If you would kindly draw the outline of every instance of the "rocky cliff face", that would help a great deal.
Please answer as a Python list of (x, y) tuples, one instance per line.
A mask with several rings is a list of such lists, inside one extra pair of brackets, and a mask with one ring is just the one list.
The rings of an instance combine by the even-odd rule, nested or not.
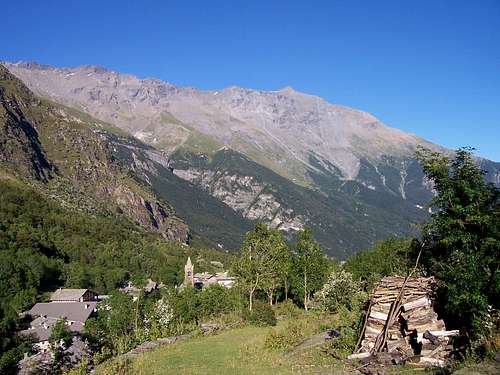
[[(115, 153), (117, 144), (123, 141), (98, 122), (93, 122), (73, 111), (35, 98), (23, 84), (0, 65), (0, 125), (3, 130), (0, 135), (0, 164), (20, 177), (33, 178), (45, 184), (51, 194), (71, 205), (97, 210), (106, 210), (113, 206), (131, 220), (147, 230), (157, 232), (168, 239), (186, 242), (189, 238), (188, 226), (175, 216), (174, 210), (166, 202), (162, 202), (129, 175)], [(61, 186), (65, 187), (67, 194), (62, 194)], [(87, 200), (86, 204), (82, 204), (80, 200)], [(51, 190), (55, 185), (59, 187)]]
[(286, 202), (279, 202), (275, 195), (276, 191), (268, 184), (258, 181), (252, 176), (245, 175), (231, 174), (227, 171), (223, 172), (219, 171), (215, 172), (210, 170), (193, 168), (174, 170), (174, 173), (181, 178), (202, 187), (212, 195), (223, 202), (246, 218), (252, 220), (257, 220), (269, 223), (270, 226), (285, 231), (297, 231), (304, 228), (307, 219), (302, 215), (294, 214), (293, 208), (286, 208)]
[(12, 168), (38, 179), (46, 180), (50, 175), (53, 168), (46, 155), (41, 144), (37, 130), (24, 115), (23, 110), (28, 107), (37, 104), (36, 100), (30, 96), (28, 90), (19, 90), (16, 96), (16, 89), (19, 81), (0, 65), (0, 80), (3, 84), (0, 88), (0, 124), (1, 128), (0, 137), (0, 162), (8, 165)]

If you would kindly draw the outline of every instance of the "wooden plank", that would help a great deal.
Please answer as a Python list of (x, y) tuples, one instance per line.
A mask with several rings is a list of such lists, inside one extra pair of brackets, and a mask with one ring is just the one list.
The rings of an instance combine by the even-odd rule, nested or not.
[(382, 326), (379, 328), (367, 325), (365, 332), (367, 333), (374, 334), (378, 334), (382, 331), (383, 327)]

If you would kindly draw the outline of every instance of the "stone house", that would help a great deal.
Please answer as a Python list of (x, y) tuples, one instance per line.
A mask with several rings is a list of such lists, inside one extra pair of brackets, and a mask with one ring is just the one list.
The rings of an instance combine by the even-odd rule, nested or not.
[(142, 292), (143, 293), (148, 294), (152, 292), (160, 287), (156, 282), (150, 279), (148, 279), (147, 283), (143, 288), (134, 286), (130, 281), (129, 281), (126, 287), (120, 289), (121, 292), (128, 294), (132, 297), (134, 302), (138, 299)]
[(187, 262), (185, 266), (185, 274), (183, 286), (192, 286), (196, 288), (200, 289), (208, 287), (212, 285), (220, 285), (227, 288), (232, 288), (235, 284), (236, 278), (228, 275), (228, 271), (212, 273), (207, 272), (201, 273), (194, 273), (194, 267), (189, 256)]
[(98, 298), (93, 292), (87, 289), (64, 289), (60, 288), (51, 294), (49, 301), (54, 302), (79, 302), (94, 301)]

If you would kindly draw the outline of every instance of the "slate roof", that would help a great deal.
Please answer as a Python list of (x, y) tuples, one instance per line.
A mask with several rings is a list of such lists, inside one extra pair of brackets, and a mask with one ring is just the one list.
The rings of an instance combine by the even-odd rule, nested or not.
[(59, 289), (52, 293), (52, 294), (50, 298), (51, 301), (78, 301), (87, 291), (87, 289)]
[[(36, 341), (36, 342), (40, 342), (47, 341), (50, 337), (53, 327), (58, 320), (58, 319), (52, 317), (42, 318), (44, 317), (39, 317), (30, 323), (31, 327), (32, 328), (20, 331), (20, 334), (25, 335), (33, 335)], [(76, 321), (67, 326), (70, 332), (80, 332), (83, 330), (84, 324), (78, 321)]]
[(71, 321), (81, 322), (85, 322), (95, 309), (97, 302), (60, 302), (56, 303), (37, 303), (27, 312), (32, 316), (45, 316), (55, 318), (64, 317)]
[(43, 327), (38, 327), (40, 328), (31, 329), (20, 331), (20, 334), (23, 335), (27, 336), (32, 335), (35, 340), (35, 342), (41, 342), (46, 341), (48, 340), (50, 336), (52, 331), (52, 327), (47, 328), (47, 329)]
[(235, 280), (235, 277), (229, 276), (228, 277), (228, 272), (222, 272), (212, 273), (204, 272), (202, 273), (196, 273), (194, 276), (195, 279), (199, 279), (201, 281), (208, 281), (212, 279), (219, 281), (220, 280)]
[(147, 285), (142, 288), (134, 286), (130, 281), (126, 287), (120, 289), (121, 292), (127, 293), (134, 296), (138, 296), (139, 295), (141, 291), (146, 291), (144, 292), (149, 293), (156, 289), (157, 289), (158, 286), (156, 282), (150, 279), (148, 279)]

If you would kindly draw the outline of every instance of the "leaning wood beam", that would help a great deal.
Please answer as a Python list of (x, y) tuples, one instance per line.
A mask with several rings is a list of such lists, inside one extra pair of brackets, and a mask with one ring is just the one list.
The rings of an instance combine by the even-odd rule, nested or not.
[(369, 315), (370, 310), (371, 312), (372, 304), (372, 299), (370, 298), (368, 309), (365, 314), (365, 316), (362, 328), (359, 334), (359, 337), (355, 347), (356, 350), (361, 350), (361, 345), (364, 334), (367, 327), (367, 323)]

